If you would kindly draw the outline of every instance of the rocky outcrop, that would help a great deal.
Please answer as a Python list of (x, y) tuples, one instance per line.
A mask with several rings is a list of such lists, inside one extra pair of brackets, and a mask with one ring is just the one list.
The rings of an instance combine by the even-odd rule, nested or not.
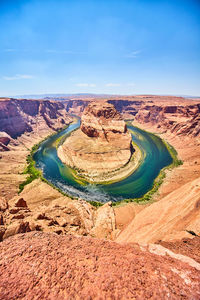
[(62, 161), (71, 167), (77, 169), (80, 175), (90, 180), (99, 182), (108, 180), (119, 175), (120, 174), (113, 173), (127, 165), (131, 158), (133, 151), (131, 141), (131, 135), (127, 130), (126, 125), (121, 116), (111, 104), (99, 102), (101, 103), (90, 103), (83, 113), (81, 120), (81, 129), (76, 131), (68, 138), (66, 140), (63, 145), (59, 147), (58, 154)]
[(8, 145), (11, 139), (11, 138), (8, 134), (4, 132), (0, 132), (0, 143), (4, 144), (6, 147)]
[(0, 197), (0, 211), (4, 211), (8, 208), (8, 204), (6, 200), (4, 198)]
[(136, 116), (136, 120), (140, 123), (149, 123), (155, 125), (162, 130), (168, 130), (177, 135), (186, 136), (196, 137), (200, 135), (200, 104), (188, 105), (182, 106), (184, 105), (165, 105), (146, 105), (142, 106), (140, 110)]
[(199, 285), (200, 271), (199, 264), (193, 260), (183, 256), (175, 256), (172, 252), (168, 251), (168, 255), (164, 255), (165, 248), (155, 245), (148, 247), (141, 247), (135, 244), (131, 245), (120, 245), (116, 243), (103, 240), (92, 239), (87, 237), (61, 236), (53, 234), (39, 233), (34, 232), (18, 235), (10, 238), (4, 241), (0, 244), (0, 298), (5, 300), (10, 299), (114, 299), (199, 299), (200, 295), (200, 283)]
[(15, 140), (14, 140), (5, 132), (0, 132), (0, 151), (9, 151), (10, 149), (10, 145), (13, 146), (15, 146), (17, 144)]
[(111, 99), (113, 100), (108, 100), (108, 103), (113, 104), (118, 111), (123, 114), (123, 116), (127, 118), (127, 119), (131, 119), (137, 114), (141, 107), (144, 103), (145, 102), (139, 99), (132, 100), (120, 99), (114, 100), (116, 99)]
[(110, 238), (114, 235), (115, 229), (115, 216), (114, 211), (112, 207), (112, 202), (108, 202), (101, 207), (97, 209), (94, 213), (94, 226), (91, 230), (91, 235), (96, 236), (97, 236), (100, 238)]
[[(66, 112), (65, 106), (63, 103), (59, 102), (44, 100), (30, 100), (24, 99), (0, 98), (0, 125), (1, 131), (8, 134), (12, 138), (16, 138), (22, 135), (23, 133), (50, 128), (54, 130), (61, 129), (64, 125), (64, 124), (69, 122), (69, 118)], [(2, 136), (0, 136), (0, 140), (5, 146), (9, 143), (8, 138), (5, 142), (2, 142)]]
[(88, 104), (88, 101), (80, 100), (70, 100), (66, 101), (63, 101), (65, 104), (67, 112), (70, 113), (74, 114), (78, 116), (82, 116), (81, 115), (83, 112), (85, 108)]
[(64, 234), (87, 235), (100, 238), (102, 237), (112, 239), (115, 228), (115, 218), (113, 209), (111, 203), (108, 203), (98, 208), (98, 209), (92, 206), (87, 202), (81, 199), (75, 200), (63, 196), (57, 191), (45, 183), (37, 179), (27, 186), (20, 195), (15, 197), (9, 201), (9, 207), (5, 201), (1, 201), (0, 221), (1, 233), (0, 240), (5, 239), (13, 235), (36, 230), (46, 232), (53, 232), (59, 234)]
[(81, 129), (87, 136), (92, 137), (100, 137), (100, 138), (108, 140), (116, 138), (113, 134), (118, 133), (123, 134), (127, 132), (127, 130), (126, 125), (121, 116), (120, 113), (116, 110), (112, 104), (105, 103), (101, 103), (91, 102), (86, 108), (81, 118)]

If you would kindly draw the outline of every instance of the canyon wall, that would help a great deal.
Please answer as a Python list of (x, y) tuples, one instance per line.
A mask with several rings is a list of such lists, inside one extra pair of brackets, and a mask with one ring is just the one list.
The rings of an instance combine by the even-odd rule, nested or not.
[(177, 135), (186, 135), (196, 137), (200, 135), (200, 104), (195, 104), (193, 105), (161, 105), (163, 106), (155, 105), (143, 105), (140, 109), (136, 116), (136, 120), (140, 123), (148, 123), (152, 125), (157, 125), (157, 128), (168, 130)]
[[(66, 110), (73, 112), (82, 112), (83, 108), (90, 103), (90, 99), (84, 100), (78, 99), (70, 100), (67, 107), (67, 101), (31, 100), (2, 99), (0, 101), (0, 112), (1, 116), (0, 123), (0, 147), (4, 150), (0, 155), (0, 192), (2, 200), (9, 200), (16, 196), (19, 185), (28, 176), (23, 173), (26, 163), (26, 158), (32, 146), (71, 120)], [(177, 190), (177, 196), (181, 192), (180, 188), (185, 184), (199, 178), (200, 162), (199, 123), (199, 109), (200, 105), (197, 100), (188, 100), (176, 97), (138, 96), (136, 97), (125, 97), (125, 99), (110, 99), (122, 114), (122, 116), (130, 116), (130, 112), (132, 112), (138, 125), (148, 130), (163, 133), (162, 137), (170, 142), (178, 151), (179, 157), (184, 161), (183, 165), (178, 167), (167, 173), (167, 178), (159, 190), (160, 193), (159, 200), (165, 197), (174, 190)], [(77, 135), (74, 141), (74, 145), (85, 151), (85, 166), (91, 170), (96, 170), (98, 162), (102, 170), (101, 155), (97, 154), (96, 156), (91, 153), (91, 147), (86, 148), (84, 143), (82, 143), (82, 138), (94, 141), (95, 150), (99, 150), (99, 145), (97, 140), (105, 146), (105, 142), (109, 146), (109, 141), (113, 135), (122, 135), (126, 134), (126, 127), (117, 113), (108, 109), (105, 116), (101, 109), (95, 111), (93, 117), (89, 112), (83, 117), (82, 128)], [(183, 224), (181, 228), (172, 234), (170, 226), (166, 225), (167, 229), (165, 234), (161, 237), (167, 240), (167, 236), (174, 239), (190, 235), (183, 229), (187, 227)], [(118, 154), (111, 153), (107, 155), (103, 166), (106, 172), (120, 161)], [(38, 195), (38, 203), (43, 203), (43, 199), (38, 192), (38, 188), (34, 188), (34, 193)], [(95, 120), (96, 116), (104, 119), (102, 127)], [(121, 143), (120, 139), (116, 138), (111, 141), (120, 144), (119, 147), (124, 147), (125, 143)], [(199, 234), (198, 223), (190, 229)], [(107, 116), (111, 119), (120, 118), (114, 121), (119, 123), (108, 123)], [(158, 232), (159, 222), (151, 232)], [(51, 199), (51, 192), (48, 191), (46, 197)], [(72, 156), (77, 159), (77, 152), (76, 150)], [(99, 102), (101, 105), (106, 102), (101, 99)], [(122, 227), (118, 227), (118, 221), (116, 221), (117, 230)], [(144, 222), (149, 218), (143, 217)], [(71, 141), (69, 147), (74, 146)], [(91, 164), (94, 159), (96, 165)], [(192, 204), (192, 198), (188, 201)], [(124, 216), (124, 224), (127, 224)], [(197, 190), (195, 195), (199, 195)], [(184, 216), (185, 212), (180, 212)], [(174, 209), (177, 207), (173, 204)], [(156, 234), (155, 239), (159, 236)], [(17, 135), (17, 139), (13, 138)], [(175, 198), (174, 194), (170, 194)]]
[(44, 100), (35, 100), (4, 98), (0, 98), (0, 128), (1, 132), (5, 132), (12, 138), (16, 138), (20, 136), (26, 132), (30, 132), (37, 128), (48, 127), (54, 130), (61, 129), (67, 122), (69, 118), (66, 112), (66, 108), (64, 104), (60, 102)]

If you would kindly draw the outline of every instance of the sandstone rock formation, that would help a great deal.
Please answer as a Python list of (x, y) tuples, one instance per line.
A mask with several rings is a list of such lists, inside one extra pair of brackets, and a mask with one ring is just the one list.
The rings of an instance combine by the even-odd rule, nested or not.
[(100, 138), (108, 140), (108, 141), (117, 138), (112, 134), (115, 133), (122, 133), (120, 134), (126, 133), (127, 130), (126, 125), (122, 118), (120, 114), (114, 107), (112, 104), (104, 103), (92, 102), (85, 109), (81, 119), (81, 129), (87, 136), (92, 137), (100, 137)]
[(200, 265), (192, 259), (186, 256), (176, 254), (159, 245), (152, 245), (148, 247), (142, 247), (136, 244), (128, 245), (120, 245), (116, 243), (103, 240), (92, 239), (87, 237), (63, 236), (52, 234), (33, 232), (14, 236), (0, 243), (0, 298), (5, 300), (12, 299), (175, 299), (199, 299), (200, 295)]
[[(49, 206), (51, 202), (60, 198), (61, 203), (65, 206), (64, 201), (60, 193), (38, 181), (26, 187), (25, 192), (22, 196), (28, 204), (28, 208), (27, 212), (21, 208), (18, 212), (14, 209), (15, 203), (11, 199), (16, 201), (20, 198), (17, 194), (19, 183), (25, 180), (26, 175), (22, 174), (26, 163), (26, 158), (32, 146), (45, 137), (55, 129), (62, 125), (64, 119), (66, 124), (70, 120), (64, 108), (71, 112), (81, 113), (83, 109), (91, 100), (72, 100), (60, 102), (36, 100), (0, 99), (0, 107), (2, 112), (0, 121), (2, 133), (1, 134), (3, 144), (9, 151), (0, 152), (0, 191), (2, 204), (5, 208), (1, 213), (1, 233), (2, 239), (5, 232), (12, 223), (17, 227), (24, 222), (29, 222), (29, 226), (33, 230), (42, 224), (45, 231), (72, 232), (73, 225), (67, 226), (64, 230), (59, 228), (59, 224), (48, 226), (48, 220), (50, 224), (54, 217), (51, 211), (52, 220), (42, 219), (33, 222), (33, 217), (37, 216), (40, 212), (46, 214), (45, 205)], [(137, 96), (133, 97), (123, 97), (123, 99), (116, 97), (108, 102), (114, 104), (121, 113), (125, 116), (134, 116), (135, 114), (140, 126), (148, 125), (147, 130), (159, 132), (166, 132), (163, 137), (167, 139), (178, 151), (180, 158), (184, 161), (184, 165), (167, 173), (167, 180), (160, 190), (160, 200), (175, 189), (180, 188), (183, 184), (200, 177), (200, 147), (198, 129), (198, 124), (193, 124), (194, 119), (198, 121), (198, 105), (197, 100), (187, 100), (183, 98), (173, 97), (145, 96)], [(81, 219), (80, 228), (87, 228), (86, 231), (93, 235), (92, 231), (107, 237), (113, 236), (111, 232), (112, 228), (113, 208), (105, 208), (105, 213), (102, 218), (101, 210), (92, 212), (92, 218), (89, 211), (83, 208), (86, 202), (80, 200), (74, 202), (73, 206), (77, 208)], [(127, 216), (126, 210), (129, 210), (129, 206), (126, 208), (115, 208), (115, 222), (117, 227), (120, 222), (118, 230), (122, 230), (140, 211), (138, 208)], [(80, 130), (80, 137), (84, 135), (84, 139), (94, 140), (102, 143), (107, 142), (106, 138), (113, 134), (109, 130), (105, 121), (104, 131), (99, 129), (99, 125), (94, 122), (94, 132), (98, 132), (99, 137), (89, 137)], [(170, 222), (166, 222), (166, 232), (163, 236), (164, 240), (168, 237), (176, 239), (191, 235), (181, 226), (172, 231)], [(15, 135), (14, 129), (18, 135), (24, 130), (17, 130), (23, 127), (24, 122), (31, 126), (31, 132), (26, 131), (16, 139), (11, 138)], [(90, 111), (83, 124), (89, 134), (90, 128), (90, 118), (96, 118)], [(193, 222), (193, 217), (188, 222), (187, 230), (193, 230), (198, 233), (197, 226)], [(153, 230), (159, 233), (157, 237), (159, 240), (161, 223), (157, 222)], [(12, 122), (11, 136), (4, 132)], [(73, 213), (69, 220), (68, 224), (72, 224), (75, 217)], [(100, 119), (103, 118), (106, 122), (106, 117), (100, 112)], [(90, 153), (89, 165), (92, 164), (92, 154)], [(148, 218), (148, 214), (143, 217), (143, 223)], [(58, 209), (57, 213), (62, 215), (62, 209)], [(146, 110), (149, 117), (143, 118)], [(6, 199), (11, 201), (9, 209)], [(19, 123), (15, 128), (14, 120)], [(112, 114), (108, 109), (107, 115)], [(21, 226), (24, 230), (29, 227)], [(108, 157), (110, 161), (115, 157)], [(11, 210), (15, 214), (10, 214), (9, 210)], [(176, 191), (177, 196), (181, 189)], [(111, 167), (105, 164), (105, 168)], [(187, 131), (188, 125), (191, 128)], [(103, 106), (105, 102), (101, 100)], [(94, 114), (98, 114), (97, 109)], [(48, 119), (52, 122), (48, 124)], [(104, 228), (105, 223), (108, 227)], [(104, 219), (107, 217), (104, 225)], [(96, 219), (96, 225), (93, 223)], [(182, 216), (185, 214), (181, 211)], [(16, 232), (12, 230), (9, 232)], [(124, 210), (123, 214), (120, 213)]]
[(110, 238), (114, 235), (115, 229), (115, 216), (114, 211), (112, 207), (112, 202), (108, 202), (101, 207), (97, 209), (94, 213), (94, 227), (91, 229), (90, 234), (99, 238)]
[(116, 110), (113, 105), (106, 103), (98, 103), (90, 103), (86, 109), (85, 109), (81, 119), (81, 128), (73, 133), (66, 140), (63, 145), (59, 147), (58, 154), (62, 161), (73, 168), (78, 169), (80, 175), (95, 181), (102, 181), (110, 179), (113, 175), (108, 174), (114, 172), (127, 165), (131, 158), (133, 151), (131, 141), (131, 135), (127, 130), (126, 125), (121, 116)]
[(111, 203), (106, 204), (97, 209), (92, 206), (87, 202), (81, 199), (75, 200), (63, 196), (56, 190), (47, 184), (38, 179), (26, 186), (20, 196), (16, 196), (9, 201), (9, 207), (5, 201), (0, 202), (0, 241), (18, 233), (22, 233), (36, 230), (46, 232), (53, 232), (59, 234), (65, 234), (69, 233), (77, 235), (87, 235), (100, 238), (106, 238), (111, 239), (115, 230), (115, 218), (113, 209)]
[[(59, 102), (44, 100), (34, 100), (20, 99), (4, 98), (0, 98), (0, 130), (6, 133), (12, 137), (12, 138), (16, 138), (24, 133), (39, 130), (43, 130), (49, 128), (54, 130), (61, 129), (68, 121), (69, 123), (69, 118), (66, 112), (65, 106), (63, 103)], [(0, 134), (0, 143), (2, 138)]]
[(199, 178), (190, 182), (171, 193), (159, 201), (150, 205), (137, 214), (133, 220), (120, 234), (115, 241), (122, 242), (154, 243), (160, 240), (165, 241), (181, 240), (184, 237), (189, 237), (191, 236), (190, 232), (194, 232), (195, 234), (200, 235), (200, 181)]
[(136, 116), (136, 120), (141, 123), (149, 123), (153, 125), (156, 125), (163, 130), (169, 130), (177, 135), (188, 136), (196, 137), (200, 135), (200, 104), (188, 105), (182, 106), (184, 105), (168, 105), (170, 104), (162, 105), (153, 104), (151, 105), (143, 105), (140, 110)]
[[(176, 148), (184, 164), (178, 168), (168, 172), (166, 180), (160, 191), (159, 201), (144, 206), (131, 204), (113, 209), (110, 202), (97, 209), (82, 199), (72, 200), (62, 195), (50, 186), (38, 179), (27, 185), (21, 195), (17, 194), (19, 183), (25, 179), (26, 175), (22, 173), (25, 167), (27, 156), (31, 147), (52, 132), (70, 121), (66, 111), (82, 114), (83, 109), (90, 100), (73, 100), (60, 102), (36, 100), (0, 99), (0, 149), (4, 151), (0, 155), (0, 242), (0, 279), (0, 299), (42, 299), (53, 299), (57, 298), (82, 299), (86, 298), (97, 299), (166, 299), (200, 299), (199, 236), (193, 237), (200, 234), (199, 196), (200, 192), (199, 180), (200, 176), (199, 105), (196, 101), (175, 97), (160, 97), (151, 96), (119, 97), (108, 100), (126, 117), (136, 116), (137, 121), (149, 131), (164, 132), (164, 137)], [(128, 145), (128, 134), (119, 114), (102, 100), (101, 107), (107, 105), (106, 113), (97, 107), (91, 111), (90, 104), (83, 115), (82, 128), (74, 141), (74, 148), (70, 148), (74, 161), (80, 163), (82, 158), (83, 166), (88, 165), (88, 169), (96, 168), (107, 172), (119, 163), (115, 158), (123, 149), (116, 137), (123, 137)], [(106, 162), (102, 162), (103, 153), (93, 154), (103, 147), (114, 154), (109, 153)], [(78, 152), (86, 146), (83, 142), (93, 141), (81, 157)], [(96, 238), (114, 239), (116, 235), (120, 244)], [(144, 245), (126, 244), (129, 242), (138, 242)], [(112, 142), (116, 145), (114, 149), (107, 146)], [(113, 123), (108, 122), (110, 117), (114, 119)], [(93, 160), (97, 160), (96, 165), (92, 165)], [(92, 154), (91, 149), (96, 150)]]
[(27, 175), (23, 174), (26, 164), (26, 158), (29, 153), (31, 148), (50, 134), (70, 123), (72, 119), (66, 111), (66, 106), (61, 102), (38, 100), (16, 99), (6, 98), (0, 98), (0, 175), (1, 178), (0, 183), (0, 196), (8, 200), (18, 193), (19, 184), (23, 182)]

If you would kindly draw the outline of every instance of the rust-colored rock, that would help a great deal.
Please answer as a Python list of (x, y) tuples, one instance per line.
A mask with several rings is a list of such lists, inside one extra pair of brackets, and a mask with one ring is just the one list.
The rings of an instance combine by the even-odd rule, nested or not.
[(30, 232), (31, 230), (29, 222), (19, 221), (20, 222), (16, 221), (11, 224), (11, 225), (7, 227), (5, 233), (3, 237), (5, 239), (9, 237), (17, 234), (20, 233)]
[(200, 104), (188, 105), (182, 106), (184, 105), (168, 105), (170, 104), (162, 105), (154, 104), (152, 105), (143, 105), (140, 110), (136, 116), (136, 120), (141, 123), (149, 123), (153, 125), (157, 125), (159, 129), (160, 128), (169, 130), (177, 135), (188, 136), (196, 137), (200, 135)]
[[(20, 136), (24, 133), (30, 132), (34, 130), (40, 130), (43, 128), (50, 128), (56, 130), (62, 128), (66, 122), (67, 116), (64, 104), (60, 102), (56, 102), (47, 100), (34, 100), (6, 98), (0, 98), (0, 127), (4, 134), (2, 137), (5, 141), (5, 133), (7, 133), (6, 138), (9, 134), (13, 138)], [(1, 134), (0, 136), (0, 141), (1, 143)], [(9, 142), (7, 138), (6, 143)]]
[(18, 199), (15, 203), (15, 206), (18, 207), (26, 207), (27, 209), (27, 204), (25, 200), (22, 198)]
[(160, 244), (166, 248), (170, 249), (171, 250), (176, 253), (182, 254), (192, 258), (199, 263), (200, 263), (200, 236), (196, 236), (192, 238), (192, 235), (191, 238), (185, 238), (179, 241), (169, 242), (161, 241)]
[(4, 226), (0, 225), (0, 243), (3, 239), (4, 234), (6, 230), (6, 228)]
[(0, 211), (4, 211), (8, 208), (8, 204), (6, 200), (5, 199), (0, 197)]
[(0, 225), (4, 225), (4, 222), (3, 215), (0, 211)]
[(0, 245), (0, 298), (5, 300), (12, 299), (115, 299), (199, 299), (200, 295), (200, 272), (198, 269), (198, 264), (193, 261), (194, 267), (190, 261), (187, 263), (173, 257), (153, 254), (153, 248), (142, 248), (137, 245), (120, 245), (116, 243), (84, 237), (66, 236), (62, 236), (37, 232), (18, 235), (3, 241)]

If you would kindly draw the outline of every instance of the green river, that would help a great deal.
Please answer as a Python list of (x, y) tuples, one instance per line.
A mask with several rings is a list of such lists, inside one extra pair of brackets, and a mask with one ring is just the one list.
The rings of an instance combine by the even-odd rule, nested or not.
[(78, 197), (90, 201), (97, 201), (103, 203), (110, 201), (117, 202), (126, 199), (140, 198), (141, 197), (152, 188), (154, 180), (158, 175), (162, 168), (166, 167), (172, 163), (172, 158), (166, 146), (158, 136), (128, 124), (128, 128), (132, 135), (133, 142), (137, 144), (142, 153), (142, 159), (137, 169), (130, 175), (121, 181), (109, 184), (94, 184), (86, 183), (74, 177), (72, 170), (61, 162), (57, 155), (57, 148), (58, 144), (64, 141), (69, 134), (80, 126), (80, 120), (77, 120), (76, 123), (71, 124), (64, 130), (50, 137), (42, 143), (37, 151), (35, 152), (33, 157), (36, 164), (36, 168), (42, 170), (43, 176), (46, 179), (65, 193), (74, 197)]

